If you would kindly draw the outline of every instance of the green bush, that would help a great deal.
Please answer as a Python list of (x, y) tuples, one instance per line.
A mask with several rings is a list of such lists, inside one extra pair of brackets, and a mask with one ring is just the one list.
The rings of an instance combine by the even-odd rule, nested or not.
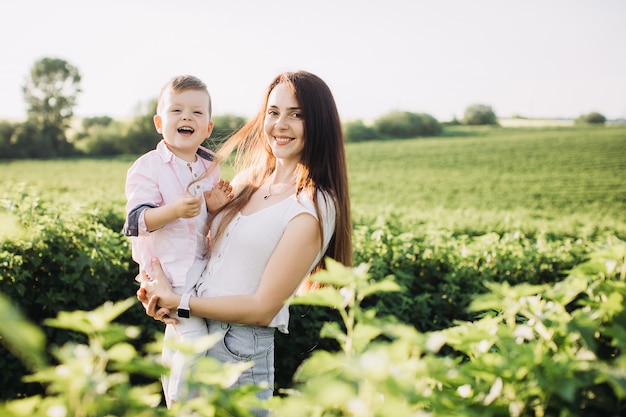
[[(360, 220), (354, 222), (354, 247), (356, 262), (369, 265), (368, 273), (376, 283), (393, 274), (401, 291), (370, 295), (362, 305), (376, 309), (380, 316), (393, 315), (397, 321), (423, 332), (445, 329), (457, 321), (475, 319), (477, 314), (467, 310), (473, 296), (488, 291), (482, 282), (546, 284), (556, 282), (600, 245), (609, 245), (614, 238), (590, 235), (590, 241), (556, 233), (527, 235), (518, 231), (505, 229), (499, 232), (430, 230), (427, 225), (409, 225), (394, 216)], [(92, 309), (108, 300), (115, 301), (133, 297), (136, 267), (131, 260), (128, 240), (121, 233), (122, 217), (119, 208), (99, 202), (85, 201), (76, 207), (40, 193), (36, 189), (14, 187), (2, 200), (5, 211), (17, 218), (25, 235), (0, 241), (0, 290), (35, 323), (39, 324), (63, 311)], [(291, 387), (294, 371), (317, 349), (335, 353), (341, 347), (334, 339), (320, 338), (320, 331), (324, 323), (341, 323), (339, 312), (318, 306), (294, 305), (291, 309), (290, 334), (276, 336), (276, 381), (278, 387)], [(38, 384), (15, 384), (27, 371), (9, 352), (1, 351), (0, 360), (3, 371), (0, 381), (3, 399), (40, 392)], [(145, 315), (138, 302), (122, 316), (122, 321), (145, 329), (144, 337), (163, 327)], [(48, 344), (81, 342), (76, 334), (55, 328), (46, 328)]]
[(498, 123), (496, 115), (491, 106), (486, 105), (482, 104), (474, 104), (467, 107), (464, 113), (463, 123), (469, 125), (497, 125)]
[[(409, 230), (395, 218), (355, 223), (355, 251), (359, 267), (348, 269), (329, 261), (329, 270), (314, 278), (330, 286), (294, 301), (292, 335), (276, 341), (286, 355), (276, 354), (296, 372), (268, 404), (277, 416), (343, 415), (412, 416), (425, 412), (434, 417), (451, 415), (528, 416), (617, 416), (625, 414), (626, 364), (622, 349), (626, 344), (626, 268), (626, 244), (614, 238), (588, 242), (567, 237), (516, 234), (458, 235), (447, 231)], [(246, 365), (229, 369), (213, 361), (203, 361), (192, 383), (203, 390), (199, 399), (169, 412), (161, 404), (158, 376), (164, 370), (155, 362), (160, 347), (144, 347), (139, 329), (147, 329), (149, 341), (159, 329), (134, 300), (128, 242), (120, 236), (113, 209), (87, 204), (77, 208), (54, 206), (36, 192), (25, 187), (3, 197), (4, 205), (18, 218), (26, 233), (22, 238), (4, 241), (0, 250), (0, 291), (8, 296), (0, 298), (2, 343), (33, 372), (18, 372), (8, 352), (2, 355), (3, 399), (13, 399), (0, 405), (0, 413), (7, 416), (90, 415), (175, 415), (180, 412), (220, 415), (246, 416), (256, 387), (229, 388), (229, 383)], [(30, 323), (48, 325), (43, 333)], [(188, 349), (204, 350), (208, 341)], [(23, 386), (14, 383), (25, 374)], [(285, 368), (276, 370), (286, 380)]]
[[(125, 299), (135, 294), (136, 267), (131, 261), (128, 239), (121, 232), (121, 222), (114, 207), (108, 207), (101, 202), (74, 207), (67, 207), (45, 199), (35, 189), (14, 187), (12, 194), (2, 196), (3, 206), (16, 218), (23, 230), (23, 236), (0, 241), (0, 292), (4, 294), (36, 324), (40, 324), (62, 311), (81, 310), (90, 310), (105, 302)], [(3, 370), (0, 376), (1, 398), (12, 398), (26, 393), (37, 392), (40, 388), (34, 385), (22, 386), (16, 383), (25, 372), (24, 368), (1, 347), (0, 364)], [(146, 315), (138, 302), (123, 318), (128, 323), (141, 324), (148, 334), (159, 325)], [(61, 344), (75, 339), (76, 335), (61, 329), (45, 329), (48, 343)]]
[(391, 138), (411, 138), (419, 136), (436, 136), (440, 134), (442, 129), (438, 121), (433, 117), (424, 113), (417, 113), (396, 111), (387, 114), (375, 120), (373, 127), (382, 135)]
[[(396, 218), (380, 218), (372, 220), (364, 219), (355, 224), (353, 241), (356, 262), (369, 264), (369, 272), (374, 279), (379, 280), (393, 274), (403, 291), (370, 299), (380, 314), (391, 315), (421, 331), (430, 331), (449, 327), (457, 320), (468, 320), (475, 318), (467, 310), (473, 296), (487, 291), (482, 282), (506, 282), (512, 285), (524, 283), (540, 284), (553, 283), (561, 279), (568, 270), (585, 259), (589, 252), (597, 248), (595, 243), (582, 240), (575, 240), (568, 236), (548, 235), (528, 236), (514, 230), (500, 234), (492, 233), (477, 236), (457, 235), (450, 231), (424, 228), (410, 230)], [(605, 237), (608, 242), (612, 241), (612, 237)]]
[(377, 130), (372, 127), (365, 125), (361, 119), (353, 121), (342, 123), (342, 128), (345, 142), (358, 142), (370, 140), (375, 140), (380, 139), (380, 135)]
[[(134, 346), (140, 333), (139, 327), (112, 322), (137, 303), (132, 297), (115, 303), (107, 302), (92, 311), (61, 312), (54, 318), (45, 320), (45, 326), (80, 333), (85, 343), (69, 341), (61, 346), (52, 345), (51, 350), (56, 364), (45, 363), (44, 337), (42, 332), (14, 310), (0, 293), (0, 313), (5, 317), (9, 316), (15, 320), (10, 323), (0, 323), (0, 335), (11, 340), (11, 346), (15, 352), (24, 352), (25, 362), (30, 364), (34, 371), (24, 380), (41, 384), (45, 389), (45, 395), (33, 395), (0, 403), (0, 413), (3, 417), (98, 416), (166, 416), (187, 415), (247, 417), (251, 416), (249, 409), (257, 405), (258, 401), (254, 395), (258, 388), (254, 386), (230, 387), (231, 381), (235, 380), (251, 363), (244, 363), (223, 365), (213, 358), (202, 357), (196, 365), (196, 371), (190, 378), (191, 389), (197, 389), (200, 397), (187, 402), (174, 404), (170, 411), (162, 405), (160, 382), (155, 382), (166, 369), (159, 364), (153, 346), (144, 344), (139, 350)], [(188, 353), (207, 351), (218, 339), (214, 337), (206, 337), (191, 345), (178, 347)]]
[(17, 127), (16, 123), (12, 123), (7, 121), (0, 121), (0, 151), (1, 159), (10, 159), (14, 157), (13, 153), (16, 151), (12, 147), (12, 141), (14, 133)]
[(601, 125), (605, 124), (606, 120), (605, 116), (597, 112), (590, 112), (590, 113), (582, 115), (577, 118), (575, 122), (577, 124), (588, 124)]
[(210, 141), (218, 143), (222, 142), (235, 132), (237, 130), (245, 124), (246, 119), (240, 116), (229, 114), (223, 115), (215, 115), (211, 118), (214, 123), (214, 127), (212, 133), (210, 137)]
[(473, 299), (470, 310), (481, 315), (478, 320), (460, 322), (440, 331), (421, 333), (365, 305), (364, 301), (371, 296), (403, 291), (391, 277), (378, 282), (369, 276), (365, 265), (349, 270), (331, 263), (329, 271), (315, 277), (329, 287), (301, 298), (295, 302), (328, 307), (341, 313), (342, 323), (326, 323), (322, 330), (323, 336), (336, 340), (341, 347), (338, 352), (317, 351), (297, 370), (295, 386), (276, 401), (275, 416), (354, 416), (407, 417), (419, 415), (440, 416), (584, 416), (588, 417), (621, 416), (626, 412), (626, 358), (622, 349), (626, 344), (626, 243), (619, 241), (592, 254), (589, 260), (574, 267), (567, 278), (552, 285), (493, 283), (485, 282), (490, 292)]
[[(86, 155), (95, 156), (111, 156), (124, 154), (132, 148), (126, 142), (129, 135), (128, 126), (120, 122), (114, 121), (105, 125), (92, 125), (76, 139), (75, 146)], [(156, 142), (156, 131), (153, 135), (153, 141)]]

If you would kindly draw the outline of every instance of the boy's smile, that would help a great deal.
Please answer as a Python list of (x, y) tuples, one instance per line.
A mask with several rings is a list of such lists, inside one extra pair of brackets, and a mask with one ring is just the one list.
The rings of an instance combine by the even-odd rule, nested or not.
[(195, 161), (197, 149), (210, 134), (214, 123), (210, 120), (209, 109), (209, 97), (207, 93), (201, 90), (187, 90), (176, 93), (170, 90), (165, 92), (162, 97), (162, 107), (154, 117), (154, 123), (157, 130), (163, 137), (169, 149), (179, 158), (191, 162)]

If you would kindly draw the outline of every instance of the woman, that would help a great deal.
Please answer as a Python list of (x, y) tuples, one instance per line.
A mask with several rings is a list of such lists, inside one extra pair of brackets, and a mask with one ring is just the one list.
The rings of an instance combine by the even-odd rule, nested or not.
[(289, 317), (287, 302), (296, 292), (309, 274), (322, 267), (324, 257), (328, 256), (348, 266), (352, 260), (350, 210), (346, 160), (339, 116), (331, 91), (319, 77), (302, 71), (281, 74), (272, 81), (267, 90), (261, 111), (229, 140), (224, 145), (218, 153), (220, 162), (236, 149), (236, 163), (240, 173), (232, 181), (235, 197), (214, 217), (210, 233), (212, 244), (209, 264), (198, 286), (198, 297), (184, 298), (172, 291), (157, 262), (150, 282), (144, 282), (137, 294), (151, 316), (168, 322), (167, 313), (176, 308), (190, 311), (192, 315), (207, 318), (210, 333), (222, 332), (225, 338), (207, 353), (221, 361), (238, 362), (251, 359), (255, 366), (240, 377), (239, 383), (267, 384), (268, 388), (259, 398), (270, 398), (274, 382), (274, 329), (287, 333)]

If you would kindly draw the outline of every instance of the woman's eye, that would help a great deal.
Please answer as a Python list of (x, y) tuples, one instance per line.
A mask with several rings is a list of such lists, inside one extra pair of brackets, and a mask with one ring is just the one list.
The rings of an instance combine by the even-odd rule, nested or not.
[(302, 114), (300, 113), (294, 113), (293, 112), (292, 117), (298, 119), (302, 118)]

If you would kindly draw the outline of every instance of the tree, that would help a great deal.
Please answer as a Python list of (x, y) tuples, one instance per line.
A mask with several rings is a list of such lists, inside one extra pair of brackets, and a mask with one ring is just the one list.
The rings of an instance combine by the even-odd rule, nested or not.
[(590, 112), (590, 113), (579, 116), (576, 120), (576, 124), (605, 124), (606, 120), (606, 117), (600, 113), (596, 112)]
[(158, 99), (155, 98), (150, 101), (138, 104), (135, 111), (136, 115), (132, 120), (128, 128), (124, 141), (119, 141), (119, 153), (131, 155), (140, 155), (154, 148), (161, 138), (154, 125), (153, 118), (156, 113)]
[(380, 134), (392, 138), (410, 138), (420, 136), (435, 136), (440, 134), (442, 129), (440, 124), (433, 116), (423, 113), (417, 113), (397, 111), (393, 111), (381, 117), (374, 122), (374, 127)]
[(463, 123), (469, 125), (496, 125), (498, 124), (496, 115), (491, 106), (480, 104), (475, 104), (467, 107), (464, 114)]
[(6, 121), (0, 121), (0, 159), (9, 158), (13, 157), (12, 153), (11, 144), (11, 140), (17, 127), (16, 124)]
[(246, 123), (246, 119), (243, 117), (231, 114), (226, 114), (224, 115), (217, 115), (212, 117), (214, 124), (214, 128), (210, 137), (209, 141), (218, 144), (223, 142)]
[(361, 119), (348, 122), (342, 124), (344, 139), (347, 142), (357, 142), (371, 140), (375, 140), (380, 139), (380, 135), (377, 130), (372, 127), (365, 125)]
[(51, 156), (68, 155), (72, 150), (72, 146), (68, 143), (65, 131), (69, 126), (78, 95), (81, 91), (80, 86), (81, 77), (78, 69), (63, 59), (45, 57), (35, 62), (23, 88), (24, 98), (28, 106), (27, 113), (29, 122), (34, 123), (42, 133), (38, 136), (43, 140), (50, 141)]

